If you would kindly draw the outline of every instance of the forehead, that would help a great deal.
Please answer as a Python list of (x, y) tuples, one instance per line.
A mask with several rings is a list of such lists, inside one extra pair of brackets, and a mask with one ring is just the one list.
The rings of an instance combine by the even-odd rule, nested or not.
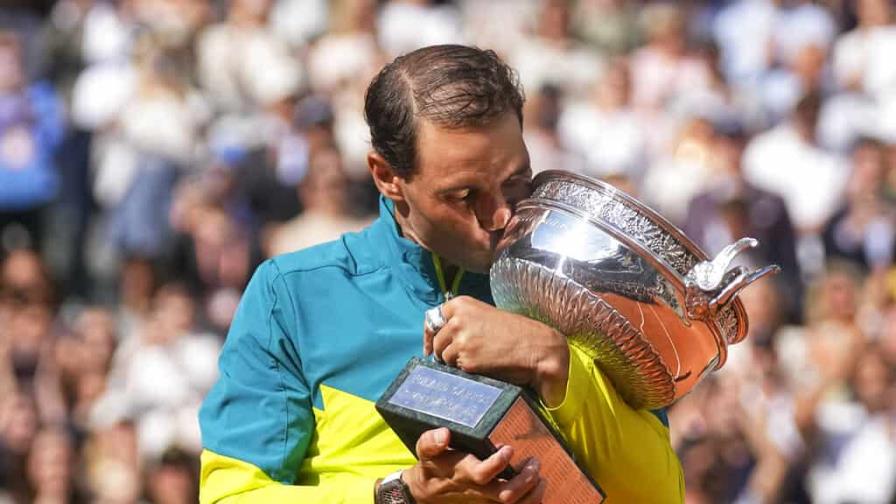
[(528, 164), (528, 155), (523, 139), (521, 125), (515, 113), (510, 112), (483, 126), (464, 128), (444, 128), (423, 119), (418, 127), (417, 136), (417, 172), (422, 180), (447, 184), (459, 179), (480, 178), (484, 180), (506, 176)]

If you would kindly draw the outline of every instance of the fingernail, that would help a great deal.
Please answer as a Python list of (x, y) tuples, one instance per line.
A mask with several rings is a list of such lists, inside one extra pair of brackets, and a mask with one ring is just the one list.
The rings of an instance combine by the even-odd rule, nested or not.
[(531, 469), (532, 471), (537, 472), (540, 470), (540, 462), (536, 459), (533, 458), (528, 462), (527, 467)]
[(446, 429), (440, 429), (435, 432), (435, 440), (437, 444), (442, 445), (446, 443), (447, 441), (448, 433)]
[(505, 445), (500, 448), (501, 455), (504, 460), (508, 461), (512, 458), (513, 452), (513, 448), (509, 445)]
[(530, 467), (526, 467), (524, 470), (526, 474), (524, 480), (527, 484), (533, 481), (536, 477), (538, 473)]

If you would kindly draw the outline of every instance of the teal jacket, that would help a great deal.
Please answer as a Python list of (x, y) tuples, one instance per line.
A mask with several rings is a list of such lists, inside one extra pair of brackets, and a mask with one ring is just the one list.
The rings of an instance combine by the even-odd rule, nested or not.
[[(423, 312), (445, 301), (429, 251), (400, 236), (389, 200), (381, 199), (380, 218), (362, 232), (346, 234), (339, 240), (268, 260), (257, 269), (244, 294), (219, 358), (220, 378), (204, 401), (200, 414), (203, 446), (200, 501), (205, 502), (267, 502), (276, 501), (344, 503), (372, 502), (374, 481), (394, 471), (414, 464), (416, 460), (376, 412), (373, 405), (412, 355), (422, 355)], [(646, 481), (652, 483), (651, 502), (681, 502), (681, 469), (669, 443), (668, 430), (653, 413), (628, 409), (592, 362), (573, 349), (566, 400), (550, 412), (564, 436), (610, 497), (628, 495), (617, 489), (627, 486), (643, 494)], [(492, 303), (487, 275), (465, 274), (457, 293)]]

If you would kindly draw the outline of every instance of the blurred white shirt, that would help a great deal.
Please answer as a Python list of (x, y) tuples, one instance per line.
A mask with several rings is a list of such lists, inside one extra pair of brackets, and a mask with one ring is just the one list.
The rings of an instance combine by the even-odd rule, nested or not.
[(266, 105), (287, 97), (299, 91), (305, 83), (305, 75), (298, 59), (293, 56), (287, 44), (267, 29), (241, 29), (225, 23), (207, 26), (199, 35), (196, 44), (199, 80), (217, 107), (225, 111), (238, 111), (247, 109), (251, 105)]
[(277, 227), (272, 234), (268, 252), (269, 257), (292, 252), (337, 239), (344, 233), (359, 231), (370, 223), (370, 219), (360, 219), (346, 216), (342, 217), (314, 213), (307, 211)]
[(324, 93), (330, 93), (359, 79), (368, 79), (372, 77), (380, 65), (379, 51), (375, 37), (367, 32), (350, 33), (326, 35), (312, 45), (309, 52), (307, 61), (309, 78), (309, 82), (313, 91)]
[(392, 58), (425, 46), (452, 43), (463, 43), (463, 34), (460, 15), (456, 9), (449, 5), (421, 5), (411, 2), (392, 0), (381, 9), (377, 21), (377, 31), (381, 46), (388, 54)]
[(314, 37), (327, 31), (329, 19), (329, 6), (327, 0), (276, 0), (271, 10), (269, 18), (269, 24), (274, 34), (294, 47), (301, 47)]
[(896, 30), (896, 25), (866, 29), (855, 29), (841, 36), (837, 40), (833, 51), (832, 68), (838, 85), (845, 88), (857, 82), (861, 90), (873, 95), (878, 95), (896, 88)]
[(96, 426), (111, 425), (124, 418), (136, 419), (139, 450), (144, 456), (156, 457), (173, 444), (196, 451), (202, 448), (198, 423), (198, 410), (204, 396), (217, 379), (217, 357), (220, 351), (220, 339), (211, 334), (187, 333), (166, 344), (148, 344), (138, 337), (133, 337), (121, 343), (115, 354), (106, 391), (93, 407), (91, 422)]
[(567, 149), (582, 157), (585, 161), (584, 172), (598, 177), (614, 174), (624, 174), (633, 179), (639, 178), (643, 173), (646, 160), (646, 139), (643, 132), (646, 125), (634, 111), (627, 109), (604, 111), (587, 102), (572, 102), (565, 107), (559, 119), (558, 132), (561, 142)]
[(658, 110), (663, 110), (667, 106), (692, 93), (703, 93), (711, 87), (711, 72), (703, 60), (687, 56), (672, 58), (651, 47), (644, 47), (634, 52), (631, 58), (632, 100), (637, 107)]
[(588, 47), (572, 43), (562, 46), (533, 36), (524, 40), (512, 50), (508, 58), (508, 64), (517, 71), (521, 83), (527, 92), (534, 94), (545, 85), (553, 85), (563, 90), (571, 97), (583, 97), (598, 81), (602, 74), (604, 63), (600, 55)]
[(722, 8), (713, 23), (713, 35), (721, 51), (721, 64), (729, 82), (735, 83), (758, 78), (769, 66), (769, 46), (772, 35), (772, 26), (776, 13), (776, 8), (771, 0), (740, 0), (731, 3)]
[(860, 502), (864, 504), (882, 504), (889, 503), (896, 488), (896, 426), (886, 415), (869, 415), (860, 404), (850, 403), (827, 402), (820, 405), (816, 413), (816, 420), (827, 442), (827, 446), (820, 458), (810, 470), (808, 477), (809, 490), (814, 502), (820, 504), (838, 504), (844, 502)]
[(827, 8), (811, 3), (804, 3), (798, 6), (790, 8), (778, 8), (773, 23), (773, 40), (775, 48), (775, 55), (778, 60), (786, 65), (790, 64), (801, 50), (810, 44), (826, 49), (830, 47), (837, 33), (837, 26), (831, 14)]
[(813, 229), (822, 225), (839, 206), (849, 173), (845, 160), (803, 140), (792, 125), (785, 123), (754, 137), (746, 149), (744, 155), (744, 175), (747, 180), (762, 189), (778, 194), (783, 197), (795, 227), (799, 229)]

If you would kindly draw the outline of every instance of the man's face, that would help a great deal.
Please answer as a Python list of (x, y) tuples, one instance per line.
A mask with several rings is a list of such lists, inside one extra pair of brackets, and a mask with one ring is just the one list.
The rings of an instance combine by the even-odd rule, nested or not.
[(445, 129), (422, 120), (417, 133), (417, 167), (412, 177), (398, 181), (405, 200), (396, 205), (404, 235), (453, 264), (474, 272), (485, 273), (490, 267), (498, 243), (517, 203), (530, 195), (532, 174), (519, 120), (511, 111), (483, 128)]

